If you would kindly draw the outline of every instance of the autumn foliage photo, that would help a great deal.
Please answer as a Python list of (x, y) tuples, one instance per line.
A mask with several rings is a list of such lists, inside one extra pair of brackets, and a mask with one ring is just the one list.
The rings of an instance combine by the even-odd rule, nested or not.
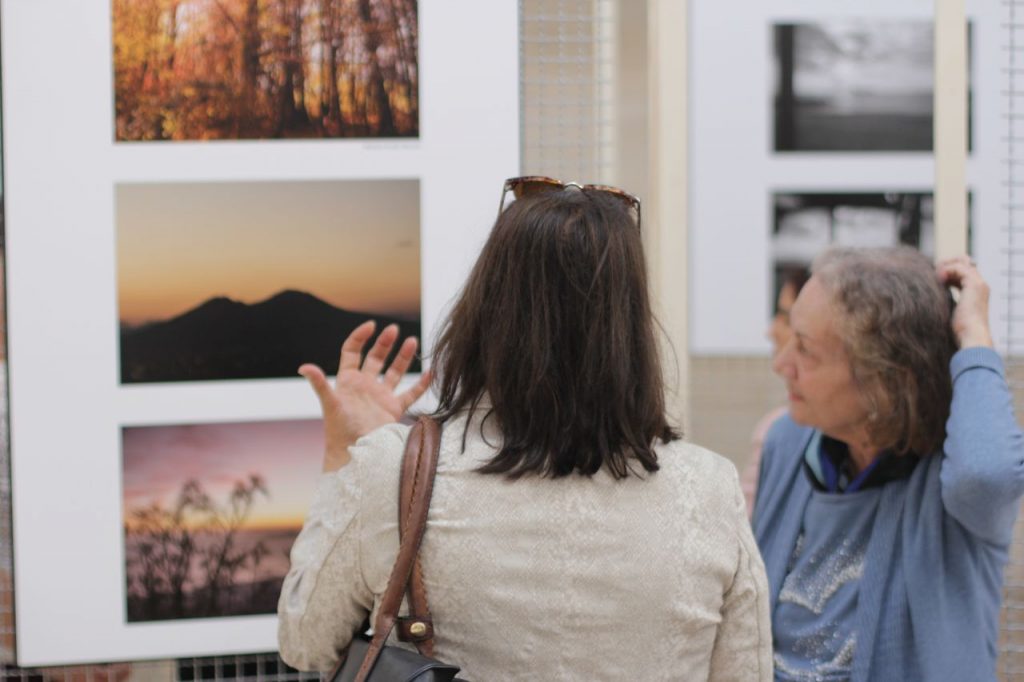
[(115, 83), (116, 137), (117, 141), (417, 137), (419, 133), (418, 90), (418, 33), (417, 0), (113, 0), (113, 54)]

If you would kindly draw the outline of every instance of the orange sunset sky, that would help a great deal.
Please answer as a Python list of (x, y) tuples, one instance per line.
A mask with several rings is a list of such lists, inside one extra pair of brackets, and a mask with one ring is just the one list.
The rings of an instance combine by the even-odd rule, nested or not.
[(123, 184), (116, 188), (117, 261), (120, 321), (130, 325), (171, 318), (215, 296), (225, 296), (247, 303), (259, 302), (286, 288), (307, 291), (336, 306), (356, 311), (416, 318), (420, 313), (420, 257), (419, 182), (415, 180), (359, 180), (339, 181)]
[(320, 472), (323, 447), (322, 424), (319, 419), (264, 422), (138, 427), (126, 427), (122, 433), (123, 455), (123, 493), (125, 522), (132, 510), (158, 503), (166, 509), (172, 508), (182, 486), (189, 478), (196, 478), (216, 503), (224, 505), (236, 481), (255, 473), (264, 477), (270, 497), (257, 496), (247, 528), (297, 528), (301, 526)]

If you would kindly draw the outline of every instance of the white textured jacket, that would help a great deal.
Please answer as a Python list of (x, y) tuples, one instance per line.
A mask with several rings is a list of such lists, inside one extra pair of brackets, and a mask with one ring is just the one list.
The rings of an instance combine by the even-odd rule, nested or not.
[[(475, 420), (462, 447), (465, 418), (451, 421), (444, 429), (433, 496), (421, 553), (429, 602), (436, 630), (435, 657), (461, 665), (460, 677), (472, 680), (772, 680), (771, 639), (765, 571), (751, 533), (734, 465), (708, 450), (680, 441), (657, 446), (660, 472), (618, 481), (603, 471), (592, 477), (572, 476), (554, 480), (533, 476), (514, 481), (474, 470), (494, 455), (501, 435), (488, 425), (482, 437)], [(303, 529), (295, 543), (279, 604), (279, 642), (283, 660), (300, 669), (329, 669), (383, 593), (398, 549), (397, 510), (400, 465), (408, 426), (394, 424), (370, 433), (351, 448), (352, 461), (338, 472), (323, 475)]]

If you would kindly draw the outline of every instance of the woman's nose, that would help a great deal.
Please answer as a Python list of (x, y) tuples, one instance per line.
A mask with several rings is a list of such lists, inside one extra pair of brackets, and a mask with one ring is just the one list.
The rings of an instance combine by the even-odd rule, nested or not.
[(792, 370), (792, 350), (795, 340), (791, 339), (780, 347), (777, 352), (772, 361), (772, 371), (785, 378), (790, 378)]

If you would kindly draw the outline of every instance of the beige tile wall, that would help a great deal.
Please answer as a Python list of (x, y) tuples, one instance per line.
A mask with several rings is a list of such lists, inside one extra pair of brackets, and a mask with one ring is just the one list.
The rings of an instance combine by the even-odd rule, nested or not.
[(730, 459), (742, 470), (750, 455), (750, 438), (753, 429), (762, 416), (785, 402), (784, 384), (771, 372), (769, 357), (724, 357), (692, 356), (690, 362), (690, 398), (691, 428), (687, 438)]

